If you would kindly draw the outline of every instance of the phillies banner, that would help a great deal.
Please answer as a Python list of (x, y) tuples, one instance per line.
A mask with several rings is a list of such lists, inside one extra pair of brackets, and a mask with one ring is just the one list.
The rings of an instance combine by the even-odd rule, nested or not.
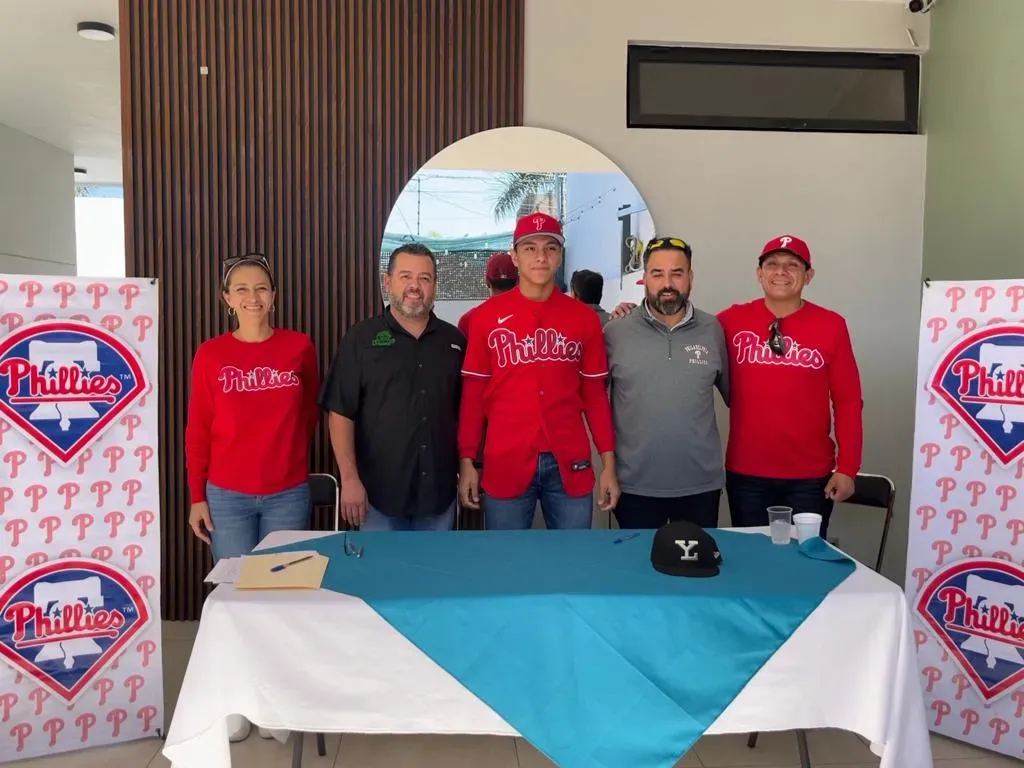
[(0, 763), (158, 735), (163, 715), (159, 578), (160, 568), (157, 371), (158, 295), (155, 279), (116, 280), (10, 275), (0, 278)]
[(1017, 758), (1024, 755), (1024, 413), (1024, 280), (969, 282), (925, 282), (919, 348), (914, 464), (907, 566), (906, 591), (913, 608), (917, 652), (932, 731)]

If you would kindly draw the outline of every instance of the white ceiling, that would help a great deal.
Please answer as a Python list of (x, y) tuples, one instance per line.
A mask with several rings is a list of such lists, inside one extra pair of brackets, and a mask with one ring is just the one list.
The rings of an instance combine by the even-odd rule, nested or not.
[(118, 41), (94, 42), (78, 37), (75, 26), (81, 21), (99, 21), (118, 26), (118, 0), (0, 0), (0, 122), (74, 154), (76, 166), (86, 167), (88, 174), (77, 181), (121, 183), (120, 101)]
[[(0, 0), (0, 122), (74, 154), (76, 166), (87, 168), (88, 175), (77, 180), (96, 183), (121, 183), (120, 102), (118, 41), (94, 42), (77, 37), (76, 23), (88, 20), (118, 25), (118, 0)], [(872, 0), (878, 2), (903, 3), (907, 0)]]

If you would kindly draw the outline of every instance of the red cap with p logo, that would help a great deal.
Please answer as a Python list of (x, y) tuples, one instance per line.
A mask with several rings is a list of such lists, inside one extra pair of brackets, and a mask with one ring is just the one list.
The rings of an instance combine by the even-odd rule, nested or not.
[(809, 269), (811, 265), (811, 256), (809, 248), (805, 241), (793, 235), (782, 235), (770, 241), (765, 245), (759, 258), (759, 263), (769, 256), (776, 253), (788, 253), (798, 258), (804, 262)]
[(513, 247), (525, 238), (542, 235), (555, 238), (560, 244), (564, 244), (564, 237), (561, 225), (557, 219), (547, 214), (537, 212), (522, 217), (517, 221), (513, 237)]

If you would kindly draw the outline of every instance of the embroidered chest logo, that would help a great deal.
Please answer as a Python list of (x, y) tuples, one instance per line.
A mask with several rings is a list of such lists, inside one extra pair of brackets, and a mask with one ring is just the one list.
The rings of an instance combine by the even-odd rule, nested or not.
[(540, 362), (568, 362), (577, 363), (582, 359), (582, 342), (567, 339), (563, 334), (553, 329), (538, 329), (532, 334), (521, 338), (511, 329), (499, 327), (490, 332), (487, 345), (495, 352), (498, 367), (522, 365)]
[(301, 386), (301, 379), (295, 371), (280, 371), (274, 368), (266, 366), (255, 367), (247, 372), (233, 366), (226, 366), (221, 369), (219, 380), (222, 384), (224, 393), (239, 392), (255, 392)]
[(977, 329), (958, 340), (941, 356), (926, 386), (1002, 466), (1008, 466), (1024, 453), (1024, 324), (1000, 324)]
[(749, 331), (742, 331), (734, 335), (732, 342), (736, 350), (736, 361), (741, 364), (772, 365), (797, 367), (818, 370), (825, 368), (825, 359), (823, 354), (815, 348), (802, 346), (788, 337), (784, 337), (785, 355), (779, 356), (770, 349), (767, 340), (761, 340), (756, 333)]
[(710, 353), (707, 347), (701, 344), (691, 344), (684, 347), (689, 356), (688, 363), (698, 365), (709, 365), (709, 361)]
[(22, 326), (0, 340), (0, 414), (25, 436), (62, 464), (68, 465), (103, 433), (118, 417), (142, 398), (150, 386), (138, 355), (117, 336), (99, 325), (67, 320), (45, 320)]
[(0, 657), (29, 680), (47, 690), (66, 704), (72, 704), (117, 657), (129, 648), (132, 641), (150, 622), (151, 611), (140, 587), (124, 572), (108, 563), (84, 558), (61, 558), (24, 571), (0, 591)]
[(376, 347), (391, 347), (396, 341), (394, 336), (390, 330), (381, 330), (376, 334), (371, 343), (371, 346)]
[(916, 612), (935, 636), (942, 648), (948, 651), (986, 704), (990, 703), (1024, 683), (1024, 569), (1009, 560), (994, 558), (969, 558), (945, 566), (936, 571), (922, 587), (915, 605)]

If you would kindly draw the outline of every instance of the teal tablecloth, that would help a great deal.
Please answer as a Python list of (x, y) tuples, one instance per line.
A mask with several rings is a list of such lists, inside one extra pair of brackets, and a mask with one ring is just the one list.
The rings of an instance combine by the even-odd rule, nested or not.
[(820, 561), (801, 554), (795, 543), (780, 547), (761, 534), (713, 531), (723, 557), (720, 576), (709, 578), (668, 577), (653, 570), (649, 559), (653, 530), (618, 544), (623, 531), (521, 531), (425, 533), (350, 533), (350, 542), (364, 547), (363, 558), (347, 556), (342, 533), (264, 551), (317, 550), (330, 558), (322, 587), (362, 598), (390, 624), (495, 711), (532, 744), (563, 768), (669, 768), (693, 745), (763, 665), (829, 593), (855, 569), (852, 561)]

